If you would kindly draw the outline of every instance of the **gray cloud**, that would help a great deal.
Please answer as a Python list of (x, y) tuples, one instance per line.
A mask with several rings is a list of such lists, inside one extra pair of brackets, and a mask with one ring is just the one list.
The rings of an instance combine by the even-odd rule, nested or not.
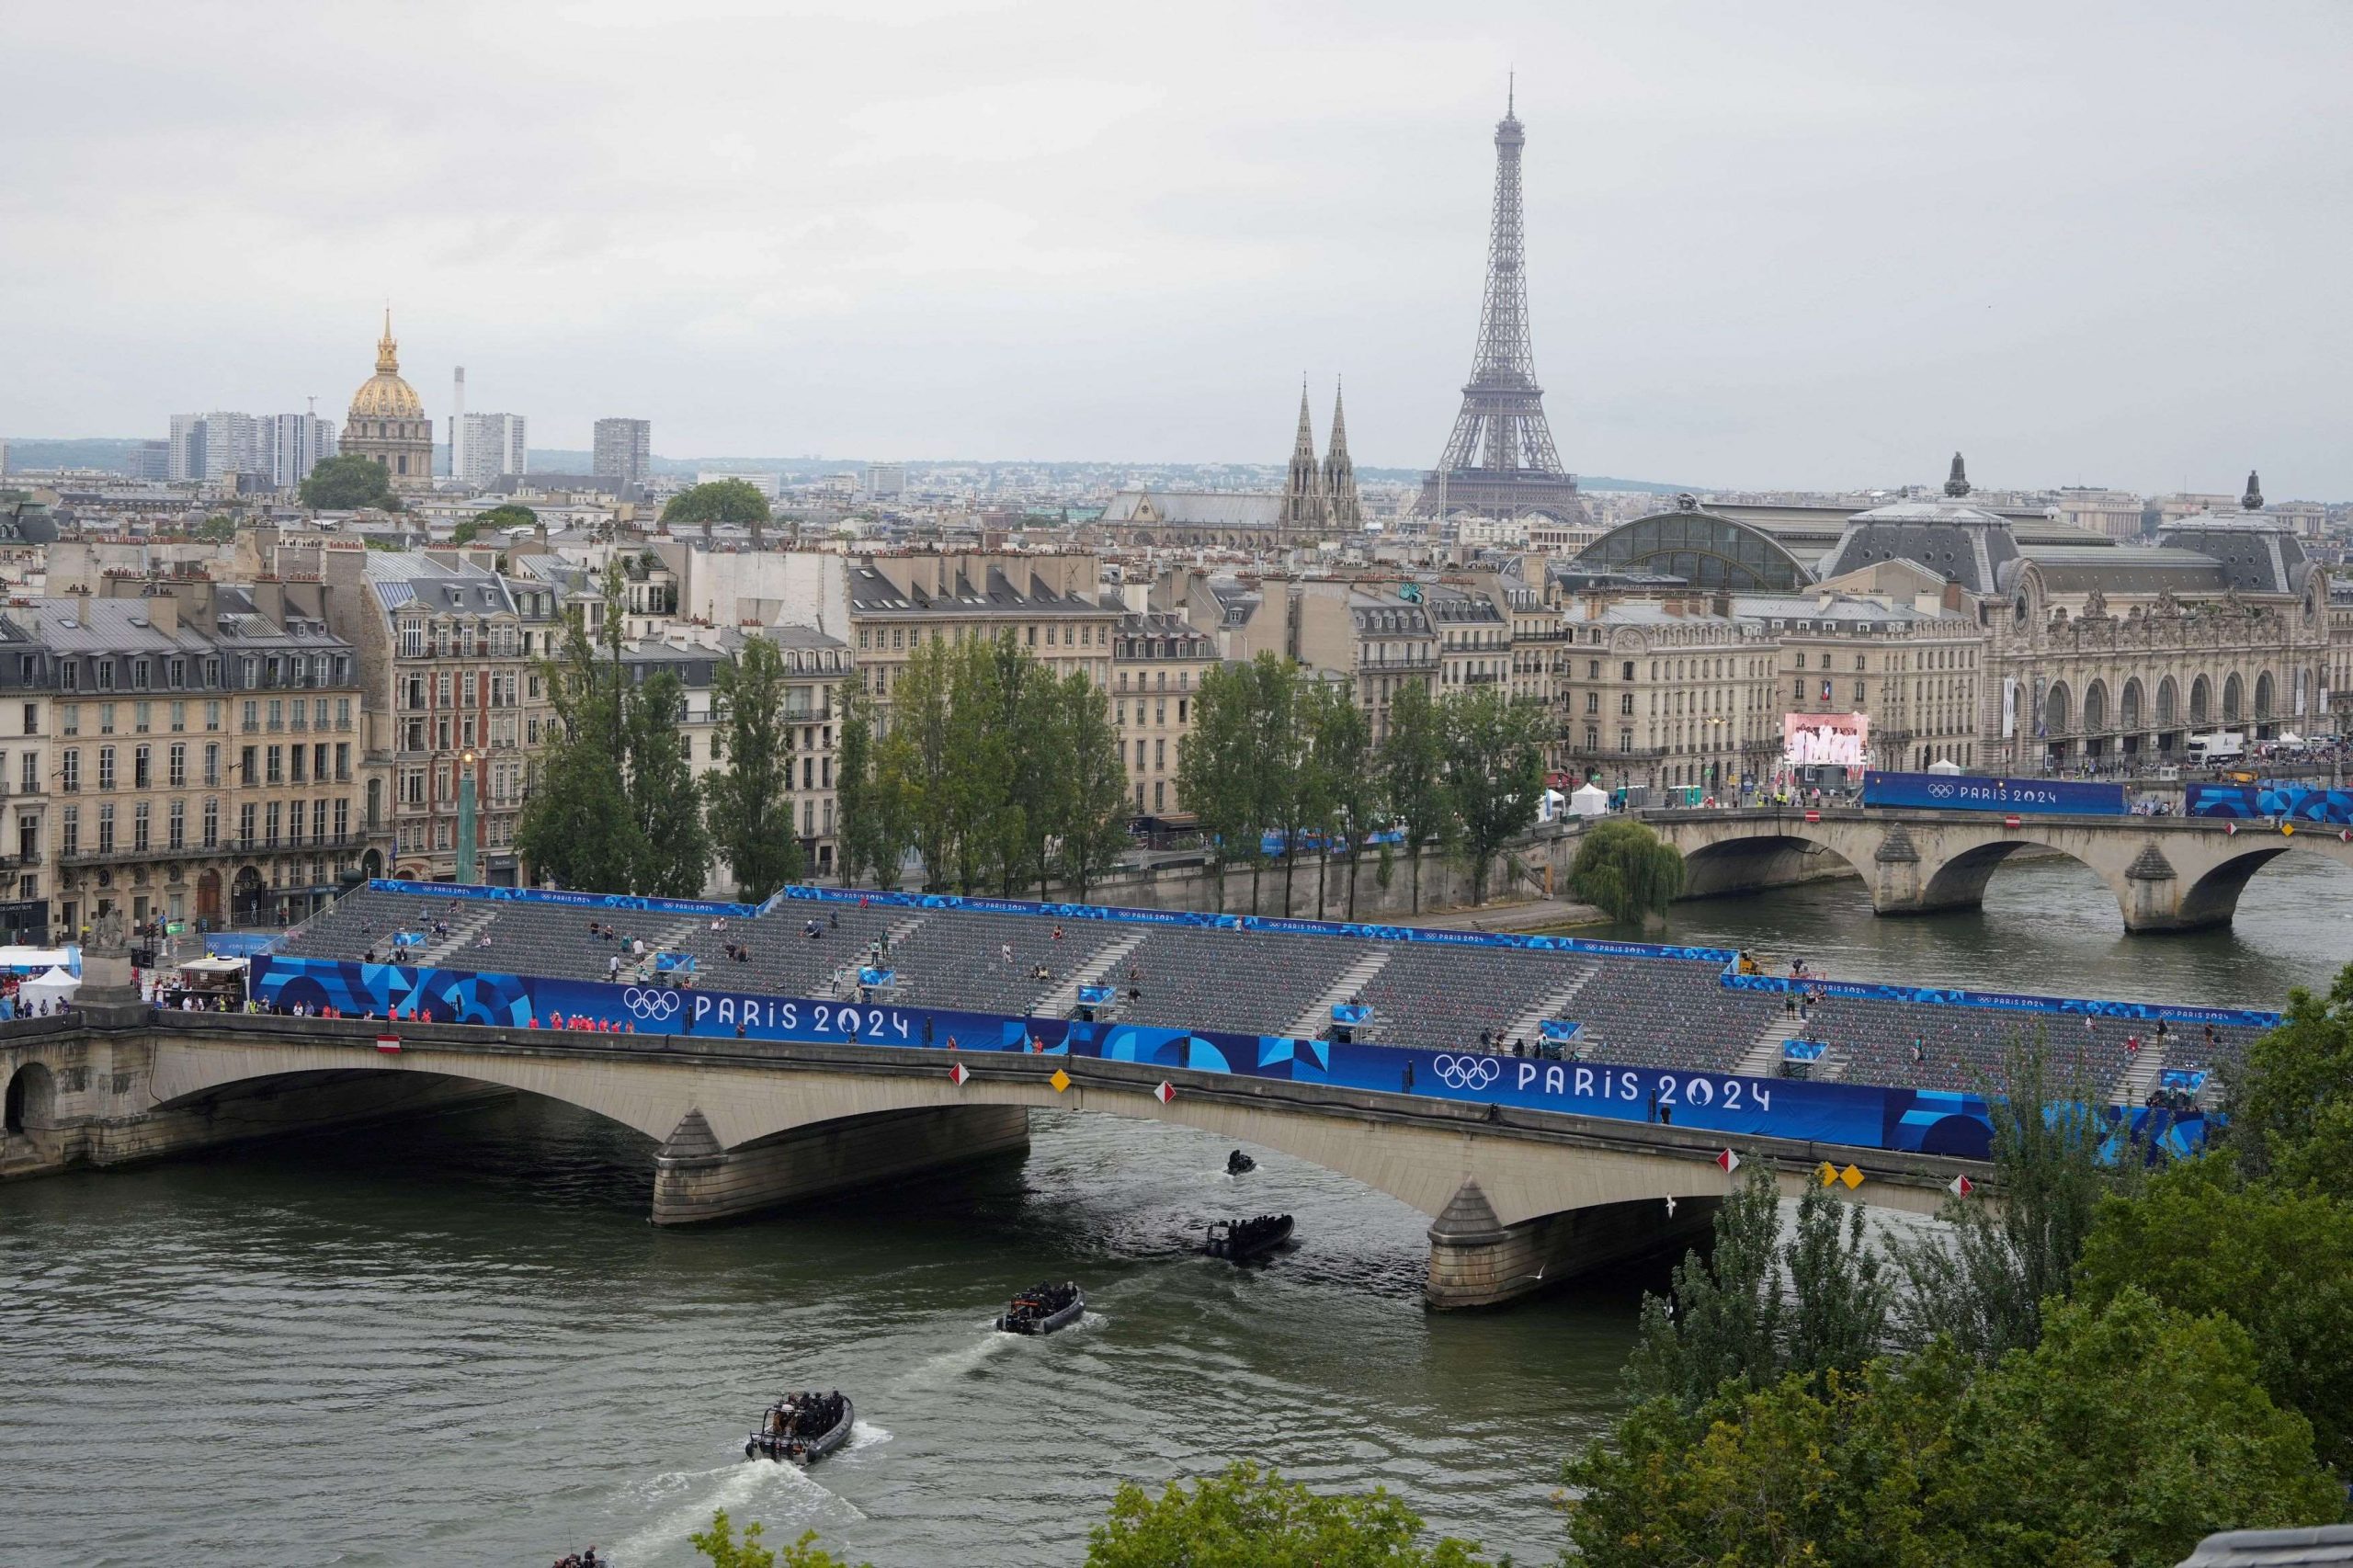
[(542, 445), (581, 445), (599, 413), (649, 415), (664, 451), (1279, 460), (1298, 373), (1346, 374), (1359, 462), (1424, 465), (1442, 440), (1472, 347), (1501, 77), (1520, 74), (1537, 356), (1565, 456), (1580, 469), (1711, 483), (1834, 484), (1929, 478), (1956, 444), (1984, 483), (2229, 486), (2254, 462), (2279, 496), (2353, 494), (2344, 383), (2353, 132), (2339, 108), (2353, 17), (2342, 6), (745, 6), (279, 7), (11, 7), (0, 20), (14, 108), (0, 133), (0, 428), (26, 435), (157, 432), (175, 408), (340, 406), (368, 369), (378, 303), (393, 299), (406, 369), (438, 415), (452, 364), (467, 364), (473, 404), (527, 413)]

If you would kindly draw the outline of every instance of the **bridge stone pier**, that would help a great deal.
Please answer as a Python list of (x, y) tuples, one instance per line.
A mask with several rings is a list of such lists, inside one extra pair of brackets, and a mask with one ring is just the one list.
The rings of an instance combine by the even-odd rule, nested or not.
[[(1228, 1142), (1279, 1151), (1355, 1178), (1430, 1217), (1427, 1301), (1438, 1308), (1493, 1306), (1648, 1252), (1678, 1251), (1704, 1235), (1731, 1183), (1713, 1162), (1722, 1137), (1694, 1130), (1085, 1058), (642, 1036), (612, 1036), (402, 1023), (398, 1052), (379, 1051), (373, 1022), (167, 1014), (135, 1027), (106, 1030), (52, 1019), (0, 1026), (0, 1079), (8, 1098), (0, 1176), (119, 1165), (276, 1135), (444, 1109), (517, 1091), (574, 1104), (643, 1134), (654, 1170), (653, 1220), (669, 1225), (714, 1221), (1026, 1150), (1030, 1110), (1076, 1110), (1193, 1127)], [(1954, 1174), (1985, 1175), (1975, 1162), (1747, 1139), (1742, 1157), (1775, 1168), (1787, 1192), (1801, 1191), (1825, 1156), (1867, 1176), (1857, 1200), (1932, 1213)], [(960, 1086), (949, 1074), (959, 1062), (971, 1074)]]
[(1981, 906), (1985, 884), (2004, 861), (2018, 854), (2060, 854), (2087, 866), (2115, 895), (2128, 933), (2189, 932), (2230, 924), (2245, 884), (2260, 868), (2291, 850), (2320, 854), (2353, 868), (2353, 849), (2334, 828), (2300, 827), (2291, 832), (2245, 823), (2233, 834), (2222, 821), (2209, 818), (2020, 816), (2011, 828), (2001, 812), (1845, 810), (1808, 812), (1788, 810), (1702, 810), (1646, 812), (1643, 819), (1686, 857), (1686, 898), (1728, 896), (1844, 872), (1862, 877), (1880, 915), (1918, 915)]

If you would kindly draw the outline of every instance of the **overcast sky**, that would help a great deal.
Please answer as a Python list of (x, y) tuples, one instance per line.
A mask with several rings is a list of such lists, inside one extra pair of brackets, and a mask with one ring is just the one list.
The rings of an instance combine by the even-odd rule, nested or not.
[(660, 453), (1282, 461), (1304, 371), (1322, 432), (1341, 374), (1359, 464), (1427, 466), (1443, 444), (1472, 355), (1505, 74), (1518, 72), (1535, 352), (1562, 456), (1576, 471), (1712, 485), (1834, 486), (1935, 480), (1956, 446), (1981, 483), (2234, 489), (2255, 464), (2273, 497), (2352, 497), (2353, 5), (2174, 4), (1431, 5), (715, 4), (688, 0), (525, 6), (24, 4), (0, 6), (8, 100), (0, 142), (0, 433), (160, 436), (175, 410), (342, 408), (370, 369), (379, 310), (391, 298), (404, 372), (438, 422), (462, 362), (473, 408), (527, 414), (535, 447), (583, 447), (598, 415), (651, 417)]

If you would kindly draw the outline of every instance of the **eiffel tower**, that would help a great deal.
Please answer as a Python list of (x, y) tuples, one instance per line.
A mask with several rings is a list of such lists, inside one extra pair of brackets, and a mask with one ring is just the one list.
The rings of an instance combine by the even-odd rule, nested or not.
[(1474, 363), (1458, 418), (1437, 470), (1427, 476), (1415, 510), (1432, 516), (1461, 509), (1504, 517), (1539, 512), (1573, 524), (1588, 517), (1574, 476), (1563, 469), (1542, 407), (1529, 339), (1519, 169), (1525, 133), (1507, 96), (1507, 110), (1494, 132), (1497, 159), (1488, 267)]

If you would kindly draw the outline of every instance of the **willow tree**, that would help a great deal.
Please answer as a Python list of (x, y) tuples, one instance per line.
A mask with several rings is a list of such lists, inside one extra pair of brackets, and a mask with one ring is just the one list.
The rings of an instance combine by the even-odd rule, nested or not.
[(1685, 870), (1682, 854), (1643, 824), (1620, 818), (1600, 822), (1586, 831), (1568, 879), (1578, 898), (1603, 910), (1617, 921), (1631, 922), (1661, 915), (1683, 889)]

